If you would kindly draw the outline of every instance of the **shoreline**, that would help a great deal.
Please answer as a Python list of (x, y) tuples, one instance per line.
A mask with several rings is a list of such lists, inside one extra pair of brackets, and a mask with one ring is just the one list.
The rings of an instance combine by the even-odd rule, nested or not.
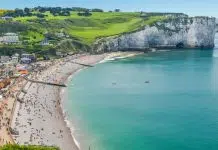
[[(61, 88), (60, 91), (60, 96), (61, 100), (60, 107), (62, 110), (64, 118), (64, 122), (65, 121), (68, 128), (70, 129), (72, 137), (73, 137), (74, 141), (77, 146), (79, 150), (81, 149), (81, 143), (78, 141), (73, 132), (74, 129), (75, 131), (75, 127), (67, 116), (68, 115), (65, 115), (68, 111), (64, 108), (63, 103), (67, 100), (66, 95), (68, 92), (68, 90), (64, 88)], [(94, 65), (94, 66), (98, 64), (108, 62), (106, 61), (111, 61), (119, 59), (123, 59), (136, 56), (138, 55), (145, 54), (142, 52), (112, 52), (110, 53), (106, 53), (102, 55), (104, 55), (106, 54), (102, 60), (97, 61), (94, 63), (88, 65)], [(75, 75), (79, 73), (85, 69), (88, 69), (88, 67), (84, 67), (84, 68), (79, 69), (74, 72), (75, 73), (70, 74), (64, 82), (64, 84), (68, 86), (70, 82)]]
[[(46, 145), (50, 146), (54, 145), (58, 146), (62, 150), (76, 150), (80, 149), (80, 145), (74, 135), (71, 123), (67, 118), (64, 111), (65, 111), (63, 104), (64, 99), (61, 94), (65, 95), (67, 90), (59, 87), (54, 87), (47, 85), (42, 85), (38, 83), (30, 83), (26, 90), (26, 94), (23, 94), (22, 99), (24, 100), (24, 104), (20, 103), (16, 105), (19, 106), (18, 110), (15, 109), (11, 126), (14, 130), (19, 132), (18, 136), (13, 135), (14, 142), (18, 144)], [(50, 66), (45, 70), (38, 74), (33, 74), (31, 78), (37, 79), (41, 81), (48, 81), (58, 83), (64, 83), (68, 84), (75, 74), (88, 67), (86, 67), (70, 62), (72, 60), (82, 63), (86, 64), (93, 65), (100, 63), (108, 58), (121, 58), (132, 57), (136, 55), (143, 54), (138, 52), (115, 52), (113, 53), (109, 53), (98, 55), (81, 55), (77, 57), (71, 56), (55, 61), (54, 63), (50, 62)], [(25, 85), (24, 89), (27, 87)]]

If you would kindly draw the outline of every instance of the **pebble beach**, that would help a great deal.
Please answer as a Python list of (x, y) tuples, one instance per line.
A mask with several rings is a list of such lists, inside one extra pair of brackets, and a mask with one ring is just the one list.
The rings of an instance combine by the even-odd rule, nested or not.
[[(14, 113), (11, 125), (11, 128), (19, 134), (13, 135), (12, 136), (15, 143), (23, 145), (42, 145), (55, 146), (60, 147), (61, 150), (75, 150), (80, 149), (78, 142), (74, 139), (72, 131), (67, 126), (61, 106), (60, 90), (64, 87), (53, 86), (39, 83), (35, 83), (27, 81), (22, 90), (18, 95), (18, 99), (20, 99), (23, 101), (17, 101), (14, 109)], [(39, 72), (34, 73), (28, 76), (29, 79), (34, 80), (53, 83), (58, 84), (64, 84), (70, 76), (71, 76), (76, 72), (82, 69), (88, 67), (75, 63), (76, 62), (89, 65), (93, 65), (105, 59), (117, 57), (131, 57), (135, 54), (139, 54), (134, 52), (135, 53), (114, 53), (98, 55), (86, 55), (70, 56), (56, 60), (46, 62), (42, 62), (48, 66), (43, 70)]]

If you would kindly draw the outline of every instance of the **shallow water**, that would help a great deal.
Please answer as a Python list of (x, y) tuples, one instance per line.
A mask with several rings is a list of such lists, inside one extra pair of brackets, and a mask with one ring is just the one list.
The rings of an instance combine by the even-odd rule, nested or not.
[(218, 148), (218, 52), (215, 50), (173, 50), (175, 51), (149, 53), (137, 57), (112, 61), (97, 65), (96, 67), (84, 70), (77, 74), (72, 80), (68, 89), (68, 99), (65, 103), (65, 109), (67, 109), (69, 117), (76, 122), (78, 131), (76, 131), (78, 139), (83, 139), (83, 144), (90, 145), (91, 149), (98, 150), (185, 150), (217, 150)]

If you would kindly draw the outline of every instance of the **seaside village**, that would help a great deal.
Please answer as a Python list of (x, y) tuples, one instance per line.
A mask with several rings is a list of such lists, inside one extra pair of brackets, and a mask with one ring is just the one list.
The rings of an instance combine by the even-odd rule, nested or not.
[(32, 54), (26, 54), (18, 55), (20, 54), (15, 54), (11, 57), (7, 56), (1, 56), (0, 59), (0, 135), (8, 135), (8, 137), (2, 136), (0, 136), (0, 145), (6, 144), (12, 142), (12, 137), (9, 136), (12, 134), (18, 134), (10, 128), (10, 123), (11, 125), (12, 118), (11, 118), (16, 100), (20, 100), (18, 98), (19, 93), (21, 90), (26, 81), (25, 77), (35, 71), (39, 71), (39, 70), (44, 68), (47, 66), (43, 66), (43, 62), (31, 64), (32, 62), (36, 62), (35, 56)]
[[(50, 118), (54, 121), (61, 118), (61, 117), (57, 115), (52, 115), (53, 108), (55, 109), (58, 101), (54, 101), (53, 97), (50, 98), (46, 95), (40, 95), (45, 102), (42, 103), (38, 101), (38, 97), (34, 93), (28, 92), (30, 85), (32, 89), (36, 88), (36, 84), (38, 87), (36, 93), (41, 87), (44, 91), (47, 86), (47, 91), (54, 92), (51, 96), (57, 94), (56, 88), (58, 91), (59, 87), (66, 87), (64, 80), (67, 77), (71, 74), (72, 64), (74, 64), (74, 69), (80, 69), (83, 65), (83, 67), (87, 67), (86, 63), (89, 61), (93, 63), (98, 59), (101, 60), (102, 56), (95, 56), (97, 59), (90, 59), (86, 57), (86, 54), (64, 54), (60, 52), (56, 52), (55, 58), (60, 58), (58, 59), (51, 59), (45, 56), (38, 60), (36, 54), (29, 54), (23, 51), (19, 53), (15, 53), (9, 56), (5, 55), (0, 55), (0, 146), (7, 144), (19, 144), (20, 141), (27, 140), (22, 138), (21, 135), (25, 136), (30, 137), (30, 141), (37, 142), (31, 144), (38, 144), (42, 145), (44, 144), (42, 139), (46, 137), (39, 134), (39, 132), (44, 133), (39, 131), (38, 126), (34, 128), (38, 131), (31, 131), (31, 133), (27, 133), (26, 128), (27, 125), (32, 126), (34, 125), (34, 121), (40, 120), (44, 126), (47, 122), (42, 118), (33, 119), (36, 117), (40, 117), (40, 111), (45, 111), (44, 114), (51, 115)], [(48, 143), (51, 136), (58, 136), (59, 144), (60, 143), (70, 139), (62, 135), (63, 133), (68, 132), (68, 129), (64, 130), (61, 122), (56, 124), (60, 127), (51, 130), (53, 130), (46, 140)], [(20, 42), (17, 33), (6, 33), (0, 36), (0, 44), (16, 44)], [(29, 118), (21, 123), (16, 119), (23, 115), (24, 111), (28, 114), (34, 112), (31, 119)], [(42, 44), (46, 44), (47, 41), (43, 41)], [(55, 73), (51, 75), (52, 70)], [(19, 125), (19, 129), (15, 128)], [(54, 110), (58, 112), (59, 115), (59, 110), (58, 110)], [(28, 144), (29, 143), (24, 142), (24, 144)], [(59, 130), (55, 132), (54, 130)], [(4, 48), (2, 51), (4, 52)], [(59, 139), (60, 137), (63, 139)]]
[[(89, 67), (93, 67), (94, 64), (104, 59), (118, 58), (123, 57), (130, 57), (139, 54), (135, 52), (127, 52), (96, 55), (88, 55), (85, 53), (79, 53), (75, 54), (72, 52), (65, 53), (61, 52), (57, 52), (53, 56), (60, 59), (50, 59), (48, 55), (36, 53), (27, 53), (23, 50), (14, 51), (7, 55), (8, 49), (4, 48), (5, 44), (14, 47), (23, 43), (19, 39), (19, 33), (5, 33), (0, 35), (0, 44), (1, 48), (0, 63), (0, 146), (7, 144), (18, 144), (23, 143), (26, 145), (30, 144), (33, 145), (57, 145), (62, 149), (71, 149), (76, 145), (72, 143), (72, 136), (65, 124), (60, 104), (59, 91), (61, 87), (66, 87), (65, 82), (71, 74), (83, 68)], [(45, 38), (40, 43), (41, 46), (48, 46), (50, 41)], [(56, 33), (55, 35), (60, 38), (67, 38), (67, 35), (63, 33)], [(55, 127), (47, 127), (47, 125), (54, 122), (55, 122)], [(3, 18), (7, 20), (12, 18)], [(70, 143), (72, 144), (62, 144), (64, 143)], [(46, 117), (49, 118), (47, 122)]]
[[(10, 56), (3, 56), (5, 55), (0, 56), (0, 146), (6, 144), (14, 144), (12, 135), (19, 135), (18, 131), (14, 131), (11, 127), (12, 118), (15, 107), (17, 101), (21, 101), (21, 99), (19, 99), (19, 94), (20, 96), (21, 92), (25, 93), (24, 89), (22, 89), (28, 81), (28, 77), (29, 77), (35, 73), (35, 74), (47, 68), (53, 64), (55, 62), (49, 61), (41, 61), (37, 62), (35, 54), (20, 53), (22, 54), (15, 53), (14, 55)], [(0, 37), (0, 44), (16, 44), (20, 42), (17, 34), (15, 33), (7, 33), (1, 36)], [(42, 44), (47, 44), (46, 41), (43, 41)]]

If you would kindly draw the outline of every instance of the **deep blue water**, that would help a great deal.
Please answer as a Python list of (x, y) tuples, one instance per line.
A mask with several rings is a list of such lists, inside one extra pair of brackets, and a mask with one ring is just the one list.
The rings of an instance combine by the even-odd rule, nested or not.
[(68, 99), (65, 103), (65, 107), (68, 111), (70, 119), (74, 120), (79, 128), (80, 135), (78, 138), (95, 150), (218, 150), (218, 57), (218, 51), (206, 50), (175, 50), (173, 51), (149, 53), (132, 58), (110, 61), (82, 71), (73, 78), (68, 89)]

